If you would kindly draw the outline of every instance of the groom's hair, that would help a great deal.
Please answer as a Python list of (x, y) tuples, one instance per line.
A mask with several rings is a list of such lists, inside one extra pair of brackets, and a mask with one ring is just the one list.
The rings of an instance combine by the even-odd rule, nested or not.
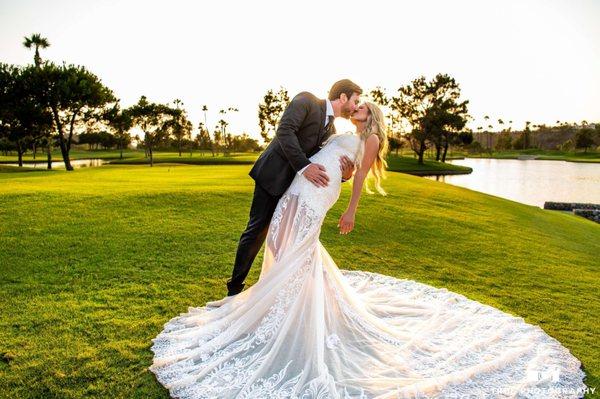
[(355, 93), (362, 94), (362, 89), (355, 83), (348, 79), (343, 79), (334, 83), (329, 92), (328, 99), (331, 101), (338, 99), (343, 92), (344, 92), (349, 100), (354, 92)]

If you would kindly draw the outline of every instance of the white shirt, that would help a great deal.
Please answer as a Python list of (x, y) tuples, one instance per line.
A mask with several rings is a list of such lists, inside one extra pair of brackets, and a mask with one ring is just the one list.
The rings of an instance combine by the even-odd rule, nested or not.
[[(324, 124), (325, 122), (325, 128), (327, 125), (328, 119), (330, 115), (335, 117), (333, 108), (330, 100), (328, 99), (326, 99), (326, 114)], [(303, 171), (311, 164), (309, 164), (297, 172), (298, 174), (302, 175)]]

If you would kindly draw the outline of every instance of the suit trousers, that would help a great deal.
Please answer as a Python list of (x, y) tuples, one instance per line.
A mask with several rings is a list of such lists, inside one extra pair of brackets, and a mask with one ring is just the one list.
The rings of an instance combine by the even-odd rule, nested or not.
[(271, 219), (281, 195), (277, 196), (273, 196), (269, 193), (256, 182), (247, 225), (239, 240), (232, 276), (227, 282), (228, 296), (234, 295), (242, 291), (245, 285), (244, 281), (248, 274), (254, 260), (266, 238)]

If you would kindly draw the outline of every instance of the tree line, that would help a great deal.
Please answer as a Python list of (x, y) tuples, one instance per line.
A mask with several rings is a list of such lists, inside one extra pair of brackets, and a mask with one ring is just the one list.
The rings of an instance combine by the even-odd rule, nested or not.
[[(198, 134), (192, 139), (193, 127), (181, 100), (176, 99), (171, 103), (154, 103), (142, 95), (137, 103), (124, 109), (114, 94), (95, 74), (83, 67), (64, 63), (60, 65), (42, 59), (39, 50), (49, 47), (49, 41), (38, 33), (25, 38), (23, 44), (26, 48), (34, 50), (34, 63), (23, 67), (0, 63), (0, 151), (6, 154), (10, 151), (17, 151), (19, 165), (23, 166), (23, 154), (31, 149), (35, 157), (38, 148), (45, 148), (49, 170), (52, 162), (52, 149), (58, 147), (67, 170), (72, 170), (69, 155), (72, 144), (87, 144), (88, 148), (119, 149), (121, 159), (124, 149), (134, 140), (143, 148), (152, 167), (155, 151), (174, 150), (181, 156), (183, 151), (209, 151), (213, 156), (235, 152), (258, 151), (263, 147), (247, 134), (235, 135), (228, 130), (230, 116), (239, 110), (233, 106), (218, 111), (218, 121), (211, 132), (208, 127), (208, 105), (202, 105), (203, 120), (197, 125)], [(430, 80), (422, 75), (390, 94), (381, 85), (367, 91), (367, 98), (382, 107), (387, 121), (389, 142), (392, 152), (408, 146), (415, 154), (419, 163), (423, 163), (425, 151), (433, 150), (437, 161), (445, 162), (449, 147), (461, 147), (471, 151), (540, 148), (548, 142), (547, 138), (561, 137), (559, 144), (552, 141), (553, 149), (591, 148), (600, 141), (600, 126), (596, 125), (595, 129), (586, 126), (574, 132), (571, 126), (564, 123), (555, 128), (537, 124), (538, 131), (531, 131), (529, 121), (522, 132), (512, 132), (512, 120), (507, 127), (502, 119), (497, 119), (502, 131), (492, 132), (492, 125), (477, 127), (477, 134), (465, 126), (472, 118), (468, 111), (469, 101), (461, 98), (460, 86), (452, 76), (440, 73)], [(274, 136), (281, 117), (290, 99), (286, 88), (269, 89), (258, 106), (258, 121), (261, 137), (267, 145)], [(130, 132), (135, 129), (141, 130), (142, 136), (131, 137)], [(573, 133), (568, 136), (557, 134), (568, 130)], [(490, 117), (486, 115), (484, 119), (489, 123)]]
[(234, 151), (255, 151), (261, 148), (257, 141), (246, 134), (234, 135), (228, 131), (227, 114), (238, 111), (233, 107), (219, 111), (220, 118), (211, 136), (206, 126), (207, 105), (202, 106), (206, 122), (198, 124), (199, 134), (192, 140), (192, 125), (180, 99), (176, 99), (170, 104), (152, 102), (142, 95), (137, 103), (124, 109), (112, 90), (105, 86), (100, 78), (82, 66), (64, 63), (60, 65), (41, 59), (40, 50), (50, 46), (49, 41), (38, 33), (25, 38), (23, 44), (26, 48), (34, 50), (34, 63), (23, 67), (0, 62), (0, 150), (5, 153), (17, 151), (19, 167), (23, 165), (23, 155), (30, 149), (36, 154), (38, 148), (44, 148), (47, 155), (48, 170), (52, 168), (52, 149), (58, 147), (67, 171), (73, 170), (69, 156), (73, 144), (88, 144), (89, 147), (118, 148), (123, 158), (123, 150), (133, 140), (129, 132), (136, 127), (143, 132), (142, 137), (135, 137), (148, 156), (150, 165), (154, 163), (154, 151), (166, 148), (175, 148), (181, 157), (183, 149), (197, 149), (210, 151), (214, 156), (220, 152), (227, 153)]
[[(481, 152), (486, 151), (490, 153), (495, 151), (537, 149), (544, 150), (555, 150), (566, 151), (583, 150), (587, 152), (590, 148), (594, 149), (600, 146), (600, 124), (591, 124), (584, 120), (581, 124), (556, 121), (556, 125), (534, 124), (529, 121), (525, 121), (525, 127), (521, 130), (513, 130), (511, 120), (506, 125), (502, 119), (498, 119), (499, 129), (494, 130), (491, 124), (485, 129), (481, 126), (477, 127), (478, 132), (475, 136), (477, 146), (473, 146), (470, 150)], [(484, 119), (489, 120), (487, 114)]]

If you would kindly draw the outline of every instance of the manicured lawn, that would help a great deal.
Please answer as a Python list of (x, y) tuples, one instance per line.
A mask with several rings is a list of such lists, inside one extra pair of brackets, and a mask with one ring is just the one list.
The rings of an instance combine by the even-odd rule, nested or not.
[(412, 157), (391, 155), (387, 157), (388, 166), (388, 170), (418, 175), (434, 174), (439, 173), (455, 174), (456, 173), (468, 173), (472, 172), (472, 168), (459, 165), (455, 165), (450, 163), (444, 163), (433, 160), (424, 160), (423, 164), (419, 164), (417, 159)]
[[(246, 224), (253, 187), (248, 165), (157, 165), (153, 167), (134, 165), (109, 165), (66, 172), (0, 173), (0, 397), (29, 398), (168, 398), (167, 392), (147, 369), (152, 359), (151, 342), (166, 321), (180, 313), (226, 295), (225, 281), (230, 275), (239, 236)], [(390, 196), (363, 196), (353, 233), (340, 236), (335, 225), (349, 198), (350, 183), (344, 184), (342, 197), (328, 215), (320, 238), (342, 269), (361, 269), (415, 280), (454, 291), (526, 319), (563, 343), (585, 365), (588, 386), (600, 388), (599, 289), (600, 225), (567, 213), (548, 211), (420, 177), (390, 172), (384, 184)], [(260, 272), (261, 252), (246, 282), (253, 285)]]

